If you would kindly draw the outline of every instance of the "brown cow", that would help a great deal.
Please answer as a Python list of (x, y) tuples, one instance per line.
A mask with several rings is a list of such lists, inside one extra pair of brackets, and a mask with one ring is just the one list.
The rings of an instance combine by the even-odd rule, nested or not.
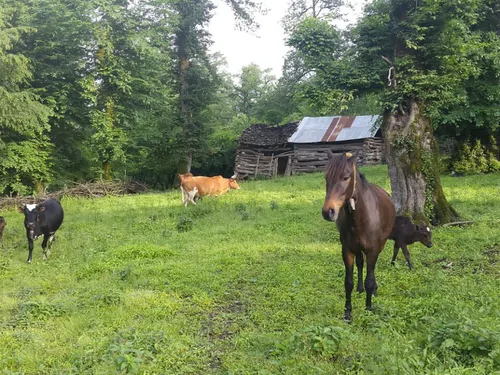
[(194, 200), (195, 196), (201, 197), (208, 196), (220, 196), (232, 189), (239, 189), (239, 186), (234, 177), (228, 178), (224, 178), (220, 175), (211, 177), (199, 176), (194, 176), (190, 173), (179, 175), (181, 183), (182, 199), (185, 206), (190, 202), (197, 204)]

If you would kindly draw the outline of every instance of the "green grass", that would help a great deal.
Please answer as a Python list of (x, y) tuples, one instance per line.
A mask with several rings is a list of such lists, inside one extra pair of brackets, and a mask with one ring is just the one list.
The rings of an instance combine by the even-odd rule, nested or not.
[[(316, 174), (242, 183), (240, 189), (217, 199), (206, 198), (196, 206), (182, 207), (180, 191), (90, 200), (64, 198), (65, 220), (54, 243), (50, 260), (42, 261), (41, 240), (36, 241), (32, 265), (26, 264), (27, 248), (22, 216), (13, 210), (2, 213), (8, 223), (4, 235), (4, 248), (0, 252), (0, 374), (9, 374), (391, 374), (500, 374), (500, 246), (500, 174), (442, 179), (447, 198), (465, 218), (477, 221), (472, 226), (439, 228), (433, 231), (434, 248), (428, 249), (418, 243), (409, 247), (416, 270), (410, 272), (401, 253), (395, 267), (390, 265), (392, 241), (388, 243), (377, 264), (378, 297), (374, 297), (374, 313), (364, 312), (364, 295), (353, 294), (353, 323), (343, 322), (344, 272), (336, 226), (323, 220), (320, 212), (324, 197), (323, 175)], [(362, 168), (369, 180), (390, 190), (385, 167)]]

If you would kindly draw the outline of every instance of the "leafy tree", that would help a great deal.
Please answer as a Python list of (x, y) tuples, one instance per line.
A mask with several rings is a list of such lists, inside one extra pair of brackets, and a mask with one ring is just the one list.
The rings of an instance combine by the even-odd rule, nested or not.
[[(295, 112), (303, 115), (339, 113), (340, 108), (336, 105), (330, 108), (331, 101), (324, 102), (326, 98), (340, 97), (344, 93), (332, 88), (329, 84), (321, 84), (322, 80), (316, 76), (320, 71), (324, 72), (326, 62), (331, 66), (332, 57), (339, 55), (340, 32), (333, 25), (335, 20), (342, 16), (342, 12), (347, 3), (343, 0), (292, 0), (288, 11), (282, 21), (285, 32), (288, 36), (287, 45), (292, 47), (285, 57), (283, 69), (283, 76), (280, 80), (280, 84), (287, 89), (289, 101), (288, 108), (295, 108)], [(322, 50), (323, 57), (322, 68), (310, 61), (305, 61), (310, 47), (317, 52)], [(309, 57), (314, 61), (315, 55)], [(319, 46), (315, 45), (317, 39)]]
[[(175, 57), (177, 64), (176, 81), (177, 91), (179, 96), (178, 115), (179, 122), (183, 129), (183, 137), (178, 149), (183, 150), (179, 156), (178, 172), (182, 173), (190, 171), (193, 155), (197, 151), (201, 150), (205, 132), (203, 128), (203, 124), (200, 120), (200, 115), (204, 108), (213, 102), (213, 89), (217, 84), (215, 75), (208, 62), (207, 51), (210, 38), (205, 29), (215, 7), (211, 0), (175, 0), (172, 5), (178, 23), (176, 28), (174, 41), (175, 51)], [(255, 28), (256, 26), (251, 12), (260, 10), (260, 4), (250, 0), (226, 0), (226, 2), (233, 10), (237, 20), (242, 27)]]
[(11, 26), (12, 17), (20, 12), (20, 8), (13, 8), (5, 5), (0, 8), (0, 171), (0, 191), (4, 193), (27, 193), (34, 187), (39, 191), (50, 178), (50, 145), (47, 133), (49, 129), (48, 120), (51, 113), (49, 108), (40, 102), (39, 97), (29, 87), (31, 73), (28, 59), (20, 53), (13, 53), (14, 47), (21, 41), (23, 34), (30, 31), (26, 28)]
[(301, 24), (305, 19), (310, 18), (320, 19), (332, 21), (338, 18), (342, 15), (342, 8), (346, 5), (346, 1), (342, 0), (290, 0), (290, 6), (287, 13), (283, 19), (282, 23), (286, 33), (291, 34), (294, 30), (296, 26)]
[(261, 70), (257, 64), (252, 64), (242, 67), (241, 73), (237, 76), (238, 80), (237, 84), (235, 86), (235, 94), (238, 102), (236, 103), (238, 112), (252, 117), (255, 113), (255, 107), (258, 101), (274, 87), (275, 77), (271, 73), (271, 69), (267, 69)]
[(358, 38), (357, 43), (359, 58), (379, 69), (380, 79), (388, 74), (388, 88), (383, 99), (385, 110), (383, 124), (386, 152), (393, 196), (398, 212), (408, 214), (416, 218), (427, 218), (436, 224), (454, 220), (458, 215), (445, 199), (440, 182), (440, 161), (437, 143), (433, 133), (432, 119), (438, 117), (441, 110), (464, 104), (464, 83), (477, 75), (477, 59), (484, 47), (475, 30), (482, 16), (480, 12), (489, 6), (482, 0), (467, 0), (458, 7), (446, 2), (425, 1), (417, 2), (401, 0), (377, 0), (367, 8), (365, 17), (358, 27)]
[(87, 2), (64, 0), (36, 1), (24, 2), (24, 17), (17, 17), (16, 23), (25, 27), (29, 27), (34, 31), (26, 35), (23, 44), (17, 46), (18, 50), (33, 62), (33, 75), (31, 84), (53, 111), (53, 115), (50, 119), (50, 139), (54, 146), (54, 174), (59, 179), (67, 179), (90, 178), (91, 154), (85, 142), (91, 136), (91, 129), (89, 125), (89, 101), (83, 94), (88, 81), (88, 72), (87, 61), (89, 46), (93, 45), (91, 38), (92, 20), (91, 4)]
[(26, 41), (26, 46), (21, 50), (35, 63), (33, 86), (39, 88), (43, 99), (51, 104), (55, 115), (51, 119), (51, 138), (56, 150), (56, 170), (59, 179), (87, 179), (114, 176), (152, 170), (144, 165), (151, 155), (156, 153), (159, 133), (161, 142), (167, 142), (173, 136), (175, 125), (166, 119), (171, 118), (173, 96), (171, 87), (171, 49), (172, 21), (169, 12), (150, 1), (133, 4), (126, 1), (108, 0), (97, 0), (90, 2), (77, 2), (66, 0), (30, 1), (28, 11), (30, 16), (18, 21), (37, 29)]
[(296, 95), (302, 99), (308, 101), (310, 106), (316, 114), (326, 115), (340, 113), (347, 108), (347, 102), (353, 99), (352, 94), (339, 84), (338, 78), (344, 66), (338, 62), (346, 49), (345, 43), (340, 32), (326, 21), (311, 17), (301, 22), (287, 41), (288, 45), (294, 48), (295, 52), (302, 62), (302, 66), (307, 73), (307, 78), (298, 84), (296, 88)]
[(479, 48), (470, 51), (471, 55), (467, 57), (476, 64), (474, 73), (464, 80), (461, 96), (462, 101), (442, 109), (435, 119), (439, 134), (443, 134), (463, 140), (473, 137), (480, 138), (483, 142), (493, 135), (498, 133), (500, 126), (500, 111), (494, 110), (500, 100), (500, 62), (498, 58), (500, 51), (500, 3), (493, 1), (482, 1), (478, 8), (479, 16), (475, 24), (471, 26), (471, 36)]

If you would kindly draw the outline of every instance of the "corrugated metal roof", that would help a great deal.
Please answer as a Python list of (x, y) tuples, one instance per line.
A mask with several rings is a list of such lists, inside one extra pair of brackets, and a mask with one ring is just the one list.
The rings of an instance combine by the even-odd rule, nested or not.
[(373, 137), (380, 127), (376, 122), (379, 116), (377, 115), (369, 115), (367, 116), (340, 116), (318, 117), (306, 117), (301, 121), (296, 130), (289, 139), (289, 143), (305, 143), (328, 142), (335, 142), (359, 139)]

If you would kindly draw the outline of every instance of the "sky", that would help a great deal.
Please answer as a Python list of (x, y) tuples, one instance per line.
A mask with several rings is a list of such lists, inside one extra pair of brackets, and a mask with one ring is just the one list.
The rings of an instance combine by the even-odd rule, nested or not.
[[(232, 74), (238, 74), (243, 66), (255, 63), (262, 69), (271, 68), (273, 73), (277, 77), (281, 76), (281, 71), (286, 50), (284, 33), (280, 22), (287, 10), (290, 0), (260, 0), (268, 10), (267, 15), (259, 15), (257, 20), (261, 28), (253, 34), (236, 30), (233, 14), (229, 7), (220, 0), (215, 0), (217, 8), (210, 24), (210, 31), (214, 42), (211, 48), (211, 52), (220, 52), (226, 57), (228, 64), (227, 70)], [(348, 17), (350, 21), (355, 19), (361, 12), (363, 6), (367, 0), (351, 0), (354, 9)], [(346, 23), (341, 23), (340, 27)]]

